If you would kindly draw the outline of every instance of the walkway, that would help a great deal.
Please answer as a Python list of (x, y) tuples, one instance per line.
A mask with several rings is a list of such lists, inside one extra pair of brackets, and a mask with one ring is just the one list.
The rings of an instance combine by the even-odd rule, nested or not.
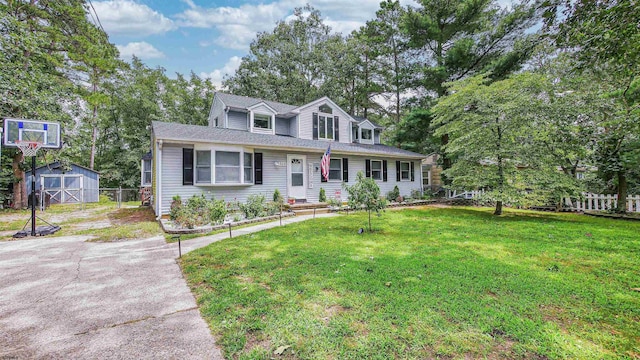
[[(0, 243), (0, 359), (45, 358), (119, 359), (126, 358), (147, 359), (168, 358), (191, 359), (222, 359), (222, 355), (198, 309), (175, 259), (178, 255), (178, 243), (166, 244), (162, 237), (140, 240), (110, 243), (91, 243), (81, 236), (66, 236), (29, 239)], [(228, 232), (182, 242), (183, 254), (216, 241), (228, 238)], [(278, 226), (280, 221), (233, 230), (234, 237)], [(309, 220), (312, 216), (283, 219), (283, 224)], [(324, 214), (317, 217), (336, 216), (331, 214)]]

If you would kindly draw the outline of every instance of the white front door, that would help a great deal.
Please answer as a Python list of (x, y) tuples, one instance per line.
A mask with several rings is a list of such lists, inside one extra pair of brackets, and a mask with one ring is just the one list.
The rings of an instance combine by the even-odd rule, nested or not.
[(305, 175), (306, 163), (306, 155), (295, 155), (289, 154), (287, 157), (288, 162), (287, 169), (288, 178), (287, 182), (288, 186), (288, 197), (298, 199), (306, 199), (306, 184), (307, 180)]

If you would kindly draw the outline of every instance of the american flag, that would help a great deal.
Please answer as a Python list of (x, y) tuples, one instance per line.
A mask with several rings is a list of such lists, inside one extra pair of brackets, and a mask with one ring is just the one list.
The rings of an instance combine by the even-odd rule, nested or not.
[(322, 177), (323, 177), (327, 182), (329, 177), (330, 159), (330, 152), (331, 154), (330, 148), (330, 144), (328, 148), (322, 157), (321, 164), (321, 173)]

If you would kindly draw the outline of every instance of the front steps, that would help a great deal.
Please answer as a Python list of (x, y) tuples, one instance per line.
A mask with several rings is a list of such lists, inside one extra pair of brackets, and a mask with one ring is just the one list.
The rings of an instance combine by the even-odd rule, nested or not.
[(295, 213), (296, 216), (305, 215), (322, 214), (331, 212), (328, 206), (326, 203), (298, 203), (290, 206), (290, 210)]

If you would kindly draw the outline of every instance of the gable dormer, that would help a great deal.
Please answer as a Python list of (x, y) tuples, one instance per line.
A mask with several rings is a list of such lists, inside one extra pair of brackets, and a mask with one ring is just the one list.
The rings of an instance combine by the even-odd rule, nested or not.
[(380, 144), (380, 134), (383, 129), (382, 127), (365, 118), (357, 117), (353, 116), (356, 122), (352, 124), (351, 131), (351, 136), (352, 142), (360, 143), (365, 144)]
[(276, 126), (275, 119), (277, 111), (268, 105), (264, 102), (262, 102), (246, 108), (249, 112), (249, 131), (256, 133), (269, 134), (274, 135)]
[(351, 127), (352, 118), (345, 112), (340, 107), (327, 97), (324, 97), (304, 105), (293, 110), (298, 113), (299, 125), (299, 137), (305, 139), (341, 142), (346, 143), (350, 142), (350, 136), (349, 132)]

